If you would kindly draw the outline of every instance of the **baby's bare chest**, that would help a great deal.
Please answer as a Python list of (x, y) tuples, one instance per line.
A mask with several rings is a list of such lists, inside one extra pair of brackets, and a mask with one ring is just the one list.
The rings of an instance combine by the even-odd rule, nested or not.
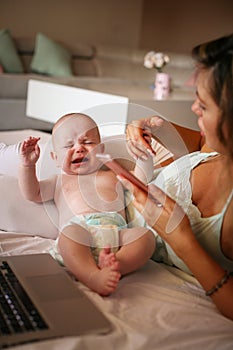
[(71, 199), (74, 198), (83, 198), (83, 199), (91, 197), (93, 199), (102, 197), (101, 198), (106, 200), (110, 198), (116, 194), (117, 190), (116, 183), (111, 177), (107, 176), (88, 176), (82, 175), (84, 176), (76, 176), (63, 180), (61, 184), (61, 189), (64, 196)]
[(86, 212), (113, 211), (118, 211), (122, 208), (123, 198), (123, 192), (122, 188), (117, 186), (116, 183), (111, 176), (75, 176), (73, 177), (63, 177), (61, 180), (57, 196), (57, 205), (62, 209), (63, 213), (67, 207), (71, 210), (73, 214), (78, 214)]

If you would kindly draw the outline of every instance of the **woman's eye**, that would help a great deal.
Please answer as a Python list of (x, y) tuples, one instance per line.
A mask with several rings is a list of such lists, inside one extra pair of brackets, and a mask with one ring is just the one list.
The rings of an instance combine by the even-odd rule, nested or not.
[(93, 144), (93, 142), (89, 140), (85, 140), (84, 143), (85, 144)]
[(206, 109), (206, 108), (203, 104), (199, 103), (199, 108), (203, 111), (207, 110)]
[(196, 102), (197, 104), (198, 109), (202, 110), (203, 111), (207, 110), (206, 109), (205, 105), (203, 105), (203, 103), (197, 98)]

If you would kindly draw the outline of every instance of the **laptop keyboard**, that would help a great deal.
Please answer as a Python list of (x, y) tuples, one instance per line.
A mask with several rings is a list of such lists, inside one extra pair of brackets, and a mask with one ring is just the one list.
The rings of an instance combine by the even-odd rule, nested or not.
[(15, 275), (7, 262), (3, 261), (0, 265), (0, 335), (8, 335), (18, 333), (22, 333), (48, 329), (46, 322), (42, 318), (35, 306)]

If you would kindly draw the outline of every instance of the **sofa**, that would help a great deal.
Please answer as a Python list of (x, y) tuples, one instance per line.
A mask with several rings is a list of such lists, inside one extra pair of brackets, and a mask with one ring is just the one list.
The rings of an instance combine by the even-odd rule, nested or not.
[[(142, 101), (153, 101), (153, 87), (156, 70), (144, 68), (143, 63), (147, 50), (131, 49), (123, 47), (115, 47), (97, 46), (84, 43), (65, 43), (53, 40), (40, 33), (34, 38), (12, 38), (13, 43), (21, 64), (21, 70), (18, 72), (3, 72), (0, 76), (0, 130), (6, 130), (30, 128), (44, 130), (51, 130), (52, 125), (46, 122), (28, 118), (25, 116), (28, 83), (29, 79), (39, 80), (76, 87), (129, 97), (129, 100), (133, 102)], [(188, 81), (195, 67), (190, 55), (168, 52), (171, 61), (164, 68), (164, 72), (170, 73), (171, 81), (171, 93), (169, 99), (174, 100), (186, 100), (191, 101), (194, 95), (194, 91), (193, 87), (189, 85)], [(65, 58), (68, 69), (64, 72), (56, 71), (56, 65), (55, 61), (60, 53), (57, 49), (64, 50)], [(51, 45), (55, 45), (55, 52), (59, 53), (57, 56), (46, 54), (46, 49), (49, 50)], [(43, 47), (43, 53), (39, 49), (39, 39), (47, 41)], [(39, 56), (39, 68), (36, 60)]]

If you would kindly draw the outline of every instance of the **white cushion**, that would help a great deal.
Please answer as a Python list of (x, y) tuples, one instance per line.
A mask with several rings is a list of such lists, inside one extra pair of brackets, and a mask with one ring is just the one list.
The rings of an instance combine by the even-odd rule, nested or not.
[(46, 205), (31, 202), (23, 198), (19, 189), (17, 177), (5, 175), (0, 175), (0, 210), (1, 214), (0, 223), (0, 229), (5, 231), (22, 232), (31, 235), (35, 235), (50, 238), (56, 238), (58, 233), (57, 226), (57, 211), (53, 202), (47, 202)]

